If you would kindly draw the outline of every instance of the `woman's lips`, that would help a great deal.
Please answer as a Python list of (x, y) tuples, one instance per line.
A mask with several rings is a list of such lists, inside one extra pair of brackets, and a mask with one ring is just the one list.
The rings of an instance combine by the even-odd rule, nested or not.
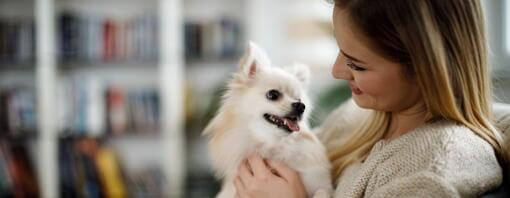
[(363, 93), (360, 89), (352, 85), (350, 86), (352, 93), (354, 93), (355, 95), (359, 95)]

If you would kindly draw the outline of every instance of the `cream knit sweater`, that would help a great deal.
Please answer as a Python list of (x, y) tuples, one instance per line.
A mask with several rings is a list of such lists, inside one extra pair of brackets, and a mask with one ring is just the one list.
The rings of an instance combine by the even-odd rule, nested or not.
[[(362, 163), (354, 164), (346, 168), (337, 180), (335, 198), (352, 197), (476, 197), (500, 185), (502, 181), (502, 170), (496, 159), (494, 149), (485, 141), (476, 135), (468, 128), (449, 121), (439, 121), (423, 125), (410, 132), (390, 141), (382, 140), (375, 144), (366, 160)], [(356, 128), (362, 118), (367, 115), (370, 111), (358, 107), (351, 99), (332, 112), (320, 128), (314, 129), (318, 136), (327, 148), (332, 148), (346, 140), (345, 136)]]
[(376, 143), (366, 160), (362, 163), (354, 164), (346, 168), (338, 180), (335, 194), (335, 198), (352, 197), (475, 197), (499, 186), (502, 181), (502, 170), (497, 161), (494, 151), (489, 144), (466, 127), (447, 121), (439, 121), (423, 125), (391, 141), (383, 140)]

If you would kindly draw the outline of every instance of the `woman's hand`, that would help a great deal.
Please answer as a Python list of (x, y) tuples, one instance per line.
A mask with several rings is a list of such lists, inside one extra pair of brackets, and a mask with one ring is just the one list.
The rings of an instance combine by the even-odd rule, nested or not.
[(234, 180), (234, 184), (236, 188), (236, 198), (283, 198), (281, 197), (290, 198), (305, 198), (306, 194), (305, 189), (299, 174), (295, 171), (280, 162), (271, 161), (269, 160), (265, 161), (257, 155), (251, 155), (239, 166), (238, 175)]

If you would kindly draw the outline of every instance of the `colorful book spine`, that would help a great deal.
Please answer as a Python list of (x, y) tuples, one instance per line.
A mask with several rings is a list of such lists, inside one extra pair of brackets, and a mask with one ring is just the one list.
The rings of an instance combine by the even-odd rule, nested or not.
[(15, 143), (11, 144), (9, 140), (0, 140), (0, 197), (39, 197), (39, 185), (35, 175), (34, 167), (28, 156), (27, 150), (24, 145), (22, 145)]
[(184, 29), (185, 29), (185, 54), (187, 59), (210, 60), (232, 59), (237, 58), (242, 50), (242, 34), (239, 23), (236, 20), (228, 18), (221, 18), (221, 19), (213, 21), (186, 22)]
[(70, 12), (65, 12), (60, 17), (60, 35), (59, 39), (60, 47), (60, 60), (64, 62), (90, 62), (94, 63), (98, 62), (127, 61), (153, 61), (157, 60), (159, 49), (159, 23), (157, 17), (153, 14), (148, 14), (129, 19), (116, 19), (93, 16), (78, 15)]
[(34, 89), (30, 88), (20, 87), (15, 88), (11, 88), (0, 90), (0, 136), (15, 137), (21, 137), (34, 135), (36, 131), (37, 125), (37, 119), (35, 93)]
[(108, 115), (107, 115), (110, 133), (114, 135), (119, 135), (126, 132), (128, 127), (128, 121), (125, 95), (122, 89), (115, 87), (110, 87), (107, 92), (107, 109)]
[[(131, 88), (104, 84), (99, 79), (91, 78), (81, 78), (65, 81), (59, 86), (58, 97), (59, 108), (56, 115), (60, 121), (58, 127), (61, 132), (61, 136), (74, 136), (103, 137), (108, 135), (139, 134), (155, 134), (159, 132), (160, 118), (160, 107), (159, 94), (156, 88), (149, 87), (145, 88)], [(3, 109), (0, 104), (0, 116)], [(0, 127), (3, 126), (0, 122)]]
[(114, 149), (101, 143), (101, 140), (90, 138), (67, 138), (61, 140), (59, 146), (59, 167), (60, 189), (60, 197), (99, 197), (112, 198), (135, 197), (165, 197), (164, 190), (167, 186), (163, 171), (160, 167), (152, 165), (128, 172), (122, 163)]
[(6, 19), (0, 19), (0, 64), (22, 64), (33, 63), (35, 59), (35, 32), (35, 27), (33, 19), (17, 18), (10, 18)]
[(118, 198), (127, 197), (127, 191), (120, 167), (116, 156), (114, 151), (110, 148), (106, 147), (101, 147), (98, 151), (96, 155), (95, 161), (98, 171), (100, 180), (104, 188), (104, 193), (107, 197)]

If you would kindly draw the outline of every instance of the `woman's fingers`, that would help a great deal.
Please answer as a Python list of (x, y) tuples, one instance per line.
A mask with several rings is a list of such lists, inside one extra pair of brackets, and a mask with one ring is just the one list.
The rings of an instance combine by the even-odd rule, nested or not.
[(234, 185), (236, 189), (236, 197), (239, 198), (245, 198), (249, 196), (246, 195), (246, 191), (244, 185), (239, 177), (236, 177), (234, 180)]
[(249, 170), (248, 165), (246, 162), (242, 162), (239, 167), (238, 174), (238, 175), (242, 183), (245, 184), (251, 181), (252, 177), (253, 177), (253, 173)]
[(264, 162), (264, 161), (262, 158), (255, 154), (251, 154), (248, 158), (248, 164), (253, 172), (253, 175), (257, 177), (266, 177), (271, 174), (270, 170), (269, 169)]
[(298, 176), (297, 172), (292, 169), (284, 164), (283, 163), (271, 160), (267, 160), (268, 164), (268, 165), (271, 169), (272, 172), (276, 172), (275, 174), (281, 177), (287, 181), (294, 179)]

